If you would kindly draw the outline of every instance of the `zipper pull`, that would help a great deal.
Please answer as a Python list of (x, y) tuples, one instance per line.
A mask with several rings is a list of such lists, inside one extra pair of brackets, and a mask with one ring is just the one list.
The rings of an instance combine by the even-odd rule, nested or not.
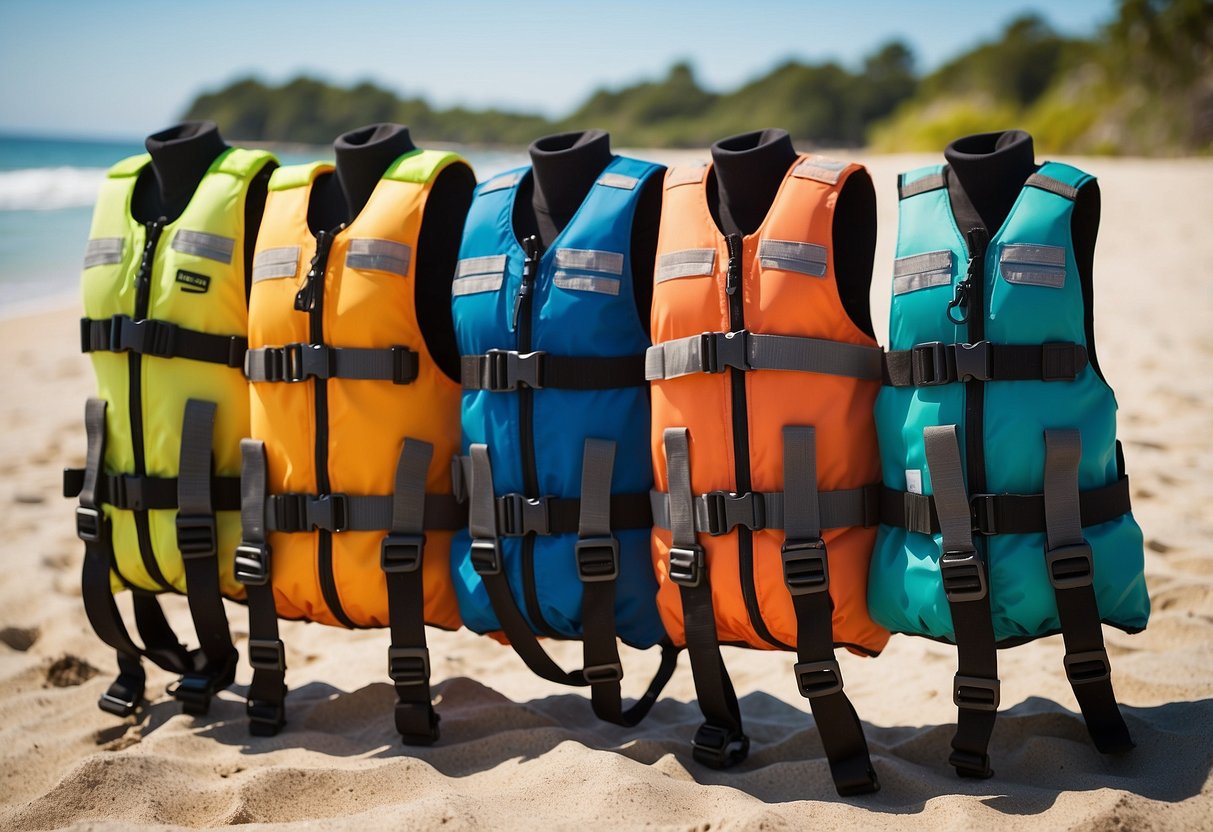
[(730, 234), (725, 237), (729, 260), (727, 266), (725, 290), (727, 295), (732, 296), (739, 290), (742, 280), (742, 237), (738, 234)]
[(135, 284), (137, 289), (144, 289), (149, 285), (154, 263), (155, 250), (164, 227), (167, 223), (167, 218), (160, 217), (153, 221), (146, 223), (147, 233), (139, 267), (136, 275)]
[[(322, 230), (316, 234), (316, 249), (303, 285), (296, 295), (294, 305), (295, 311), (310, 311), (315, 307), (315, 301), (316, 287), (319, 281), (323, 280), (334, 232)], [(338, 232), (344, 225), (337, 227)]]
[(522, 244), (526, 257), (523, 268), (520, 284), (514, 300), (511, 322), (511, 330), (516, 330), (520, 319), (523, 302), (529, 296), (532, 289), (532, 285), (537, 275), (539, 263), (542, 254), (537, 236), (531, 235), (523, 240)]
[[(957, 285), (955, 294), (944, 313), (953, 324), (960, 325), (966, 323), (969, 315), (968, 304), (974, 281), (979, 276), (988, 240), (988, 234), (985, 228), (978, 226), (970, 229), (967, 235), (968, 257), (965, 278)], [(953, 315), (953, 310), (958, 310), (959, 316)]]

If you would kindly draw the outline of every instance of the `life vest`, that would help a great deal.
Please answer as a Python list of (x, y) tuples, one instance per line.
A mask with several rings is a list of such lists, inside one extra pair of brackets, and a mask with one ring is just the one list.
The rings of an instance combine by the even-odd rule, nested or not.
[(658, 249), (647, 374), (652, 381), (652, 447), (655, 475), (653, 552), (662, 618), (675, 644), (688, 646), (700, 704), (707, 720), (693, 741), (696, 760), (720, 768), (743, 760), (748, 750), (736, 698), (719, 655), (719, 643), (798, 651), (796, 671), (800, 692), (809, 699), (840, 793), (859, 793), (877, 789), (860, 723), (844, 694), (834, 646), (873, 656), (882, 649), (889, 635), (869, 618), (865, 606), (868, 563), (874, 538), (879, 473), (872, 405), (879, 386), (881, 353), (874, 341), (849, 318), (841, 303), (833, 249), (835, 204), (848, 179), (863, 168), (815, 156), (801, 156), (789, 170), (762, 226), (752, 235), (722, 235), (710, 214), (707, 198), (709, 167), (676, 168), (668, 172)]
[[(86, 404), (87, 468), (65, 472), (65, 495), (78, 497), (77, 534), (86, 543), (81, 596), (96, 634), (117, 651), (120, 675), (98, 702), (103, 710), (126, 717), (142, 699), (145, 679), (140, 657), (183, 676), (173, 690), (187, 713), (206, 713), (212, 694), (232, 683), (236, 659), (220, 595), (243, 598), (243, 589), (233, 576), (233, 556), (239, 537), (239, 441), (248, 431), (247, 391), (241, 371), (246, 343), (245, 234), (245, 199), (252, 179), (275, 160), (268, 152), (229, 148), (211, 164), (179, 218), (141, 223), (130, 214), (137, 178), (148, 175), (149, 155), (133, 156), (114, 165), (103, 182), (93, 216), (82, 278), (85, 317), (81, 322), (81, 349), (90, 355), (97, 380), (97, 396)], [(187, 652), (169, 627), (154, 595), (165, 592), (187, 593), (201, 649)], [(131, 639), (114, 602), (113, 593), (131, 588), (142, 648)]]
[(464, 525), (466, 515), (452, 498), (449, 460), (458, 448), (458, 383), (441, 372), (426, 346), (416, 307), (418, 241), (428, 197), (441, 170), (465, 161), (453, 153), (419, 150), (401, 156), (386, 171), (364, 207), (350, 224), (313, 234), (306, 219), (315, 181), (335, 170), (324, 162), (284, 168), (274, 173), (254, 260), (246, 373), (251, 383), (251, 439), (244, 441), (244, 534), (236, 573), (248, 588), (250, 619), (249, 656), (254, 672), (248, 707), (252, 734), (274, 734), (284, 724), (285, 657), (275, 618), (304, 619), (343, 627), (390, 627), (389, 672), (397, 691), (396, 727), (407, 743), (428, 744), (438, 739), (437, 718), (431, 705), (424, 624), (455, 630), (461, 624), (448, 573), (451, 533)]
[(1115, 433), (1115, 399), (1097, 364), (1093, 340), (1091, 280), (1078, 269), (1076, 257), (1089, 263), (1094, 251), (1078, 252), (1070, 231), (1076, 198), (1092, 177), (1067, 165), (1047, 163), (1029, 177), (1008, 217), (992, 238), (970, 205), (953, 209), (948, 190), (949, 173), (941, 166), (921, 168), (900, 177), (900, 223), (893, 280), (887, 383), (876, 405), (886, 496), (868, 592), (873, 617), (892, 631), (955, 642), (959, 668), (953, 690), (960, 717), (951, 762), (963, 776), (990, 776), (987, 747), (1000, 697), (995, 649), (1062, 632), (1066, 649), (1065, 669), (1097, 746), (1103, 751), (1124, 750), (1132, 744), (1114, 700), (1100, 620), (1132, 633), (1145, 627), (1150, 606), (1143, 575), (1142, 534), (1129, 512), (1129, 490)]
[[(615, 638), (642, 649), (666, 640), (653, 600), (656, 587), (648, 557), (650, 462), (646, 443), (649, 412), (643, 367), (648, 338), (634, 301), (631, 238), (636, 209), (644, 182), (661, 168), (648, 163), (615, 156), (594, 184), (574, 217), (545, 252), (535, 236), (519, 242), (512, 225), (513, 207), (527, 168), (510, 171), (479, 185), (468, 216), (452, 291), (455, 329), (463, 366), (463, 468), (469, 492), (469, 532), (457, 535), (452, 551), (454, 581), (465, 625), (477, 633), (499, 633), (538, 675), (564, 685), (590, 685), (594, 710), (602, 719), (633, 725), (646, 713), (674, 669), (677, 653), (664, 647), (661, 668), (645, 696), (625, 713), (620, 703), (621, 666)], [(535, 636), (584, 640), (584, 667), (567, 673), (550, 659)]]

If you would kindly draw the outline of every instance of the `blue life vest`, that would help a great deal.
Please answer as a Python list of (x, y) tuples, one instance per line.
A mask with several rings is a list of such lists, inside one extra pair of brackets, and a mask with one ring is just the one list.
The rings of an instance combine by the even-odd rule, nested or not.
[[(574, 685), (593, 684), (597, 709), (599, 681), (618, 692), (619, 665), (615, 637), (642, 649), (667, 641), (655, 602), (656, 586), (649, 551), (651, 468), (648, 391), (644, 379), (643, 354), (651, 342), (635, 306), (630, 248), (634, 215), (645, 181), (661, 170), (660, 166), (616, 156), (601, 175), (572, 219), (545, 253), (534, 238), (519, 242), (512, 224), (513, 206), (528, 167), (508, 172), (479, 185), (467, 217), (453, 293), (454, 325), (462, 362), (463, 479), (471, 499), (470, 531), (458, 534), (452, 544), (451, 567), (463, 622), (478, 633), (502, 631), (533, 670), (549, 679)], [(534, 634), (586, 641), (586, 668), (572, 674), (558, 670), (535, 641)], [(589, 622), (591, 615), (606, 620), (610, 639)]]
[(1078, 193), (1093, 177), (1067, 165), (1048, 162), (1029, 178), (1001, 228), (990, 239), (979, 219), (954, 216), (943, 166), (923, 168), (903, 175), (885, 387), (877, 398), (876, 413), (885, 488), (881, 527), (872, 561), (868, 598), (872, 617), (892, 631), (956, 642), (960, 667), (953, 693), (961, 715), (952, 763), (965, 775), (989, 776), (986, 746), (999, 698), (994, 643), (1004, 647), (1061, 631), (1067, 642), (1066, 670), (1100, 750), (1119, 750), (1131, 744), (1112, 695), (1100, 621), (1133, 633), (1145, 627), (1150, 606), (1143, 575), (1143, 535), (1129, 511), (1129, 492), (1115, 430), (1116, 401), (1097, 364), (1092, 336), (1090, 280), (1079, 269), (1070, 227)]

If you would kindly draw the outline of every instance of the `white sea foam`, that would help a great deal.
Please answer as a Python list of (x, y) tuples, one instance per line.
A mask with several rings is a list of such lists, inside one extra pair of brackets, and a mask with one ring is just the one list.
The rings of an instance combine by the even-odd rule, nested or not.
[(33, 168), (5, 171), (0, 171), (0, 211), (54, 210), (68, 208), (91, 206), (95, 201), (106, 172), (104, 168), (65, 167)]

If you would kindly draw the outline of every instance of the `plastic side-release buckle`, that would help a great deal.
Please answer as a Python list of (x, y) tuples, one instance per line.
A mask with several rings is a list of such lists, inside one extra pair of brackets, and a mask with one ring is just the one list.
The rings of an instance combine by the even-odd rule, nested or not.
[(602, 582), (615, 580), (619, 574), (619, 541), (612, 537), (592, 537), (579, 539), (575, 544), (575, 553), (579, 578), (583, 583)]
[(697, 731), (692, 741), (693, 758), (702, 764), (717, 769), (724, 769), (737, 764), (744, 760), (748, 754), (750, 743), (748, 736), (727, 727), (704, 722)]
[(337, 533), (346, 530), (349, 516), (347, 496), (343, 493), (322, 494), (311, 500), (308, 508), (308, 520), (314, 528)]
[(496, 521), (499, 535), (511, 537), (523, 536), (529, 533), (540, 535), (550, 535), (549, 507), (550, 497), (530, 498), (518, 493), (510, 493), (497, 498), (495, 502)]
[(381, 541), (381, 570), (386, 573), (406, 573), (415, 572), (421, 567), (426, 539), (425, 534), (409, 534), (392, 532)]
[(746, 329), (730, 332), (705, 332), (700, 335), (700, 363), (702, 372), (711, 374), (722, 373), (730, 366), (744, 371), (751, 369), (748, 360), (748, 345), (749, 333)]
[(1092, 586), (1093, 580), (1093, 565), (1092, 550), (1089, 544), (1085, 542), (1057, 547), (1046, 552), (1046, 562), (1050, 581), (1055, 590), (1068, 590)]
[(973, 344), (965, 343), (956, 344), (954, 349), (955, 379), (961, 382), (976, 381), (991, 381), (991, 358), (990, 341), (981, 341)]
[(705, 566), (705, 552), (701, 545), (695, 544), (690, 546), (672, 546), (669, 551), (669, 577), (677, 585), (687, 588), (694, 588), (699, 586), (702, 581), (702, 576)]
[(485, 389), (494, 392), (508, 392), (516, 389), (521, 385), (534, 389), (542, 389), (544, 352), (540, 351), (521, 353), (512, 350), (492, 349), (485, 353), (487, 371), (483, 380)]
[(766, 503), (763, 494), (754, 491), (741, 493), (723, 491), (713, 491), (702, 496), (706, 510), (707, 533), (713, 536), (717, 536), (729, 533), (734, 527), (741, 525), (755, 531), (766, 529)]
[(940, 572), (945, 593), (950, 603), (979, 601), (987, 596), (988, 588), (984, 561), (976, 550), (966, 551), (946, 552), (940, 559)]

